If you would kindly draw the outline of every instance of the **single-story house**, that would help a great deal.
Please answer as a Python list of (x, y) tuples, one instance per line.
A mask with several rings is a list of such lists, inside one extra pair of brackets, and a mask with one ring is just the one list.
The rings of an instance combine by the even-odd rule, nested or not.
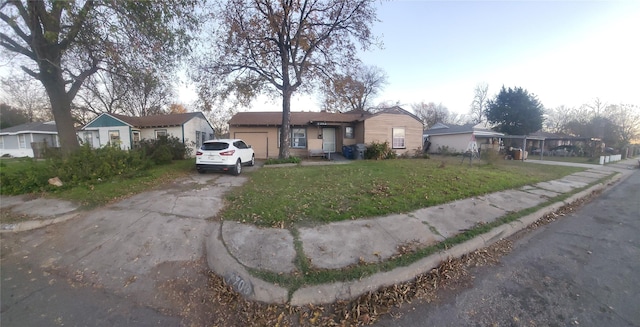
[(82, 143), (86, 142), (95, 148), (116, 143), (123, 149), (134, 149), (142, 139), (156, 139), (161, 136), (169, 136), (176, 137), (195, 151), (205, 141), (214, 138), (214, 131), (212, 126), (201, 111), (188, 113), (157, 115), (138, 117), (133, 117), (117, 114), (103, 113), (81, 128), (78, 135)]
[[(388, 142), (391, 148), (399, 155), (412, 152), (422, 147), (422, 135), (423, 125), (420, 119), (411, 113), (396, 106), (371, 113), (364, 111), (352, 111), (344, 113), (318, 112), (291, 112), (290, 125), (291, 131), (290, 140), (290, 152), (291, 156), (306, 157), (312, 154), (342, 152), (343, 146)], [(279, 138), (282, 122), (282, 112), (241, 112), (233, 116), (229, 122), (230, 137), (243, 139), (254, 149), (256, 158), (277, 158), (279, 153)]]
[(0, 130), (0, 156), (8, 155), (14, 157), (34, 157), (34, 150), (33, 146), (36, 144), (42, 144), (46, 143), (48, 147), (59, 147), (59, 143), (58, 134), (55, 122), (52, 121), (48, 122), (32, 122), (10, 127)]
[(495, 150), (499, 150), (500, 140), (505, 134), (496, 132), (486, 128), (484, 124), (469, 124), (461, 125), (437, 123), (430, 128), (424, 131), (423, 135), (425, 143), (425, 151), (429, 153), (463, 153), (467, 151), (472, 143), (475, 142), (476, 148), (481, 151), (490, 148)]

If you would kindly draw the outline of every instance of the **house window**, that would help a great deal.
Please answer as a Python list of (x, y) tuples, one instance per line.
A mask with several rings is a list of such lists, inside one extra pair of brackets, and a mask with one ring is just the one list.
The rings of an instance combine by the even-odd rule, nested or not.
[[(306, 148), (307, 144), (306, 129), (304, 128), (291, 128), (291, 132), (290, 137), (291, 148)], [(278, 143), (280, 139), (281, 129), (279, 129), (278, 134)], [(280, 146), (279, 142), (277, 146)]]
[(206, 138), (206, 134), (205, 132), (201, 132), (201, 141), (202, 145), (207, 139)]
[(93, 147), (93, 139), (92, 132), (84, 132), (83, 137), (84, 142), (88, 144), (92, 147)]
[(345, 127), (345, 138), (348, 139), (353, 139), (354, 137), (354, 128), (352, 126), (349, 126)]
[(161, 137), (166, 137), (167, 135), (167, 130), (165, 129), (158, 129), (160, 130), (155, 130), (155, 138), (157, 139)]
[(138, 131), (134, 131), (132, 132), (133, 140), (133, 146), (135, 147), (139, 147), (140, 145), (140, 139), (141, 141), (140, 132)]
[(23, 134), (19, 134), (18, 136), (19, 144), (19, 148), (26, 148), (26, 136)]
[(202, 146), (201, 137), (201, 133), (200, 131), (196, 131), (195, 133), (196, 147), (196, 148), (200, 148), (201, 144)]
[(109, 142), (112, 144), (119, 144), (120, 142), (120, 135), (118, 130), (111, 130), (108, 132), (109, 136)]
[(397, 148), (405, 148), (405, 128), (393, 128), (392, 131), (392, 148), (396, 149)]
[(3, 136), (0, 136), (0, 149), (4, 149), (4, 141)]

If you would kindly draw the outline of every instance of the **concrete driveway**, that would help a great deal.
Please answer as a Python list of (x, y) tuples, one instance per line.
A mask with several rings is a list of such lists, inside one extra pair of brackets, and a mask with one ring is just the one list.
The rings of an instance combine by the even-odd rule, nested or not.
[[(220, 224), (206, 220), (217, 215), (222, 206), (224, 194), (232, 187), (240, 185), (246, 181), (247, 177), (213, 173), (203, 174), (194, 173), (162, 188), (142, 193), (114, 204), (88, 212), (79, 211), (71, 203), (55, 200), (32, 199), (16, 197), (2, 197), (3, 210), (38, 212), (37, 220), (65, 216), (67, 221), (26, 232), (2, 233), (2, 261), (21, 262), (51, 274), (113, 293), (153, 307), (170, 309), (171, 305), (158, 296), (158, 286), (163, 281), (195, 272), (183, 267), (188, 266), (193, 267), (195, 262), (203, 263), (205, 239), (210, 231), (209, 226)], [(15, 290), (9, 289), (3, 279), (3, 307), (10, 304), (6, 301), (19, 302), (20, 298), (12, 298)]]

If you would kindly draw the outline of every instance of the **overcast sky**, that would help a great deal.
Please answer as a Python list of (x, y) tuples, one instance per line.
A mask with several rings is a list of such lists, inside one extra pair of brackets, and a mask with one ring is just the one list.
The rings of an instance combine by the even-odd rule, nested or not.
[[(379, 4), (378, 16), (381, 21), (374, 26), (374, 33), (384, 41), (384, 49), (376, 49), (360, 55), (365, 64), (381, 67), (389, 75), (389, 83), (375, 102), (387, 101), (398, 102), (408, 109), (412, 103), (423, 101), (441, 103), (454, 112), (466, 113), (472, 100), (475, 85), (480, 82), (488, 83), (490, 96), (495, 95), (503, 84), (507, 87), (520, 86), (537, 95), (545, 107), (552, 108), (562, 105), (572, 107), (591, 102), (597, 97), (608, 103), (628, 103), (640, 105), (640, 1), (407, 1), (385, 1)], [(317, 99), (312, 96), (295, 96), (292, 111), (317, 110)], [(259, 100), (254, 103), (252, 110), (280, 110), (280, 102), (271, 103)]]

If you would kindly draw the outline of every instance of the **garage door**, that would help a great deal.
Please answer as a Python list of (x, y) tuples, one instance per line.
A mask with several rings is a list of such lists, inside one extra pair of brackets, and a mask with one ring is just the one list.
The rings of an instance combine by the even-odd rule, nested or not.
[(249, 145), (254, 149), (256, 159), (266, 159), (268, 156), (268, 142), (267, 133), (255, 132), (257, 133), (245, 132), (234, 132), (234, 138), (242, 139)]

